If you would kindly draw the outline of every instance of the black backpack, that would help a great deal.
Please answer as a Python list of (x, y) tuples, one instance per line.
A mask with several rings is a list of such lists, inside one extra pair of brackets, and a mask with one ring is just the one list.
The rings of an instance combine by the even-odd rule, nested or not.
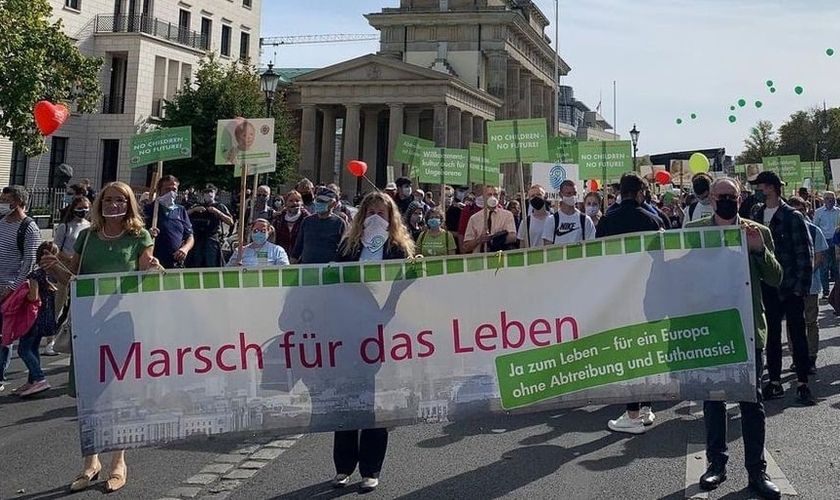
[(17, 236), (17, 247), (18, 251), (22, 258), (24, 253), (24, 249), (26, 233), (30, 225), (36, 221), (30, 217), (26, 216), (22, 221), (18, 229)]
[[(580, 227), (582, 238), (581, 242), (586, 240), (586, 227), (585, 223), (586, 219), (586, 215), (579, 211), (580, 221)], [(554, 219), (554, 230), (552, 243), (555, 243), (557, 234), (556, 234), (559, 224), (559, 220), (560, 214), (558, 210), (553, 213)]]

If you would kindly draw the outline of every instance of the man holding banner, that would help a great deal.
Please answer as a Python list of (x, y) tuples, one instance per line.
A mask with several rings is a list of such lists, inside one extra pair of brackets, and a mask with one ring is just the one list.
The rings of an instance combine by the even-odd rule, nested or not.
[[(756, 402), (740, 401), (741, 422), (745, 453), (745, 464), (749, 477), (749, 488), (764, 499), (778, 499), (781, 495), (779, 488), (766, 475), (766, 463), (763, 451), (765, 442), (765, 415), (760, 384), (763, 367), (762, 353), (767, 336), (767, 328), (762, 300), (762, 286), (778, 287), (782, 280), (782, 268), (775, 256), (773, 240), (769, 229), (765, 226), (739, 217), (738, 210), (741, 202), (740, 188), (737, 182), (729, 178), (719, 178), (712, 183), (709, 197), (715, 214), (711, 217), (688, 223), (687, 227), (739, 225), (745, 229), (749, 251), (750, 282), (755, 326)], [(707, 471), (700, 477), (699, 486), (705, 490), (714, 490), (727, 479), (726, 466), (729, 457), (727, 441), (727, 418), (725, 401), (704, 401), (704, 419), (707, 433), (706, 440)]]
[(484, 190), (484, 208), (470, 217), (464, 236), (464, 253), (491, 252), (505, 249), (505, 245), (510, 245), (516, 241), (516, 229), (513, 214), (500, 206), (498, 195), (499, 191), (497, 187), (487, 186)]

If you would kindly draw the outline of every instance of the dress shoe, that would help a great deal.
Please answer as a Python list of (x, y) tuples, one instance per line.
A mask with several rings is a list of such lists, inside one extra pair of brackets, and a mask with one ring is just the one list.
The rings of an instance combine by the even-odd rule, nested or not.
[(781, 494), (780, 490), (769, 478), (765, 472), (758, 475), (750, 476), (749, 483), (749, 489), (762, 498), (768, 500), (777, 500), (781, 498)]
[(92, 482), (98, 479), (101, 469), (101, 465), (97, 468), (91, 469), (87, 469), (80, 474), (71, 484), (69, 488), (71, 492), (78, 492), (88, 488)]
[(700, 488), (707, 491), (715, 489), (727, 479), (726, 470), (725, 466), (720, 466), (713, 464), (708, 467), (706, 472), (700, 477), (699, 484)]
[(119, 467), (113, 468), (105, 485), (106, 492), (114, 492), (124, 487), (126, 483), (127, 468), (123, 467)]

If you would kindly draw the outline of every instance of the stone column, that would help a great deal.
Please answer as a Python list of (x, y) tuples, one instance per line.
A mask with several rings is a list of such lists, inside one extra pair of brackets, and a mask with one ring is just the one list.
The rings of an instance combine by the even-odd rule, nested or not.
[(462, 119), (462, 112), (459, 108), (453, 107), (448, 107), (448, 126), (446, 147), (451, 148), (460, 148), (461, 144), (462, 128), (461, 129)]
[(349, 194), (355, 193), (356, 187), (356, 178), (343, 167), (351, 160), (359, 158), (360, 113), (360, 104), (354, 103), (344, 105), (346, 108), (346, 117), (344, 121), (343, 160), (339, 169), (340, 184), (341, 190)]
[[(410, 136), (419, 137), (420, 133), (420, 117), (422, 109), (410, 108), (405, 110), (406, 119), (405, 122), (405, 133)], [(410, 172), (410, 165), (402, 164), (401, 168), (397, 170), (395, 165), (395, 175), (409, 176)]]
[(481, 143), (485, 143), (485, 133), (486, 129), (485, 124), (485, 120), (483, 117), (475, 115), (477, 116), (473, 116), (473, 122), (472, 126), (473, 130), (472, 134), (473, 136), (473, 142)]
[[(368, 164), (368, 172), (367, 177), (375, 182), (376, 177), (378, 154), (378, 150), (377, 146), (378, 142), (378, 114), (381, 109), (377, 108), (364, 108), (363, 148), (363, 160)], [(367, 191), (369, 187), (363, 185), (360, 189)], [(362, 182), (367, 182), (360, 179), (358, 180)], [(354, 188), (354, 195), (356, 190)]]
[(445, 104), (435, 104), (434, 107), (433, 132), (433, 139), (437, 147), (446, 147), (447, 143), (448, 125), (448, 106)]
[(463, 149), (467, 149), (472, 141), (473, 142), (473, 113), (462, 112), (461, 117), (461, 123), (460, 127), (461, 133), (461, 143), (459, 147)]
[[(404, 105), (400, 103), (389, 104), (389, 126), (387, 164), (394, 167), (395, 172), (401, 171), (401, 165), (395, 165), (394, 154), (398, 136), (403, 133), (404, 125)], [(419, 114), (418, 116), (418, 127), (419, 125)]]
[(334, 170), (335, 164), (336, 142), (335, 138), (336, 132), (336, 117), (332, 107), (322, 108), (323, 124), (321, 140), (321, 160), (318, 180), (323, 183), (330, 183), (336, 181)]
[(548, 86), (543, 87), (544, 97), (544, 114), (547, 118), (549, 126), (548, 128), (550, 136), (556, 136), (558, 133), (558, 124), (559, 116), (555, 116), (555, 107), (556, 97), (555, 88)]
[(507, 113), (504, 118), (507, 119), (513, 119), (517, 117), (520, 108), (519, 105), (521, 99), (520, 90), (520, 66), (512, 62), (507, 65), (507, 93), (504, 98), (505, 104), (503, 107)]
[(302, 110), (300, 156), (299, 172), (302, 177), (306, 177), (310, 179), (315, 179), (315, 159), (317, 155), (317, 149), (318, 143), (316, 135), (317, 121), (317, 108), (313, 105), (303, 105)]
[(545, 116), (544, 111), (544, 91), (543, 93), (544, 85), (538, 80), (534, 79), (531, 83), (531, 117), (536, 118), (542, 118)]
[(505, 102), (505, 104), (498, 110), (496, 118), (504, 120), (507, 116), (507, 97), (508, 79), (507, 75), (508, 67), (508, 55), (503, 51), (492, 51), (488, 53), (488, 58), (486, 68), (487, 92)]
[(520, 100), (518, 108), (518, 118), (532, 118), (532, 94), (531, 90), (532, 80), (531, 76), (524, 72), (520, 72)]

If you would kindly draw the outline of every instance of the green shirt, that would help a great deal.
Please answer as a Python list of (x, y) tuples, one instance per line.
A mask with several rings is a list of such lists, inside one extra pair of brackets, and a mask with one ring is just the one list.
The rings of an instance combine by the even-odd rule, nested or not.
[(417, 244), (417, 252), (425, 256), (441, 256), (448, 255), (450, 251), (456, 250), (456, 244), (453, 235), (446, 230), (441, 230), (438, 235), (432, 235), (430, 231), (426, 230), (421, 233), (418, 237)]
[(79, 274), (90, 274), (120, 272), (130, 272), (138, 270), (138, 259), (145, 249), (153, 245), (153, 240), (147, 229), (141, 229), (140, 234), (136, 236), (126, 233), (120, 237), (112, 240), (104, 240), (100, 238), (98, 233), (93, 232), (89, 229), (84, 229), (79, 235), (74, 245), (74, 252), (81, 255)]
[[(757, 228), (762, 236), (764, 243), (764, 253), (749, 252), (750, 279), (754, 317), (756, 349), (762, 349), (766, 346), (767, 327), (762, 300), (761, 281), (772, 287), (778, 287), (782, 280), (783, 270), (775, 256), (772, 235), (769, 229), (765, 226), (752, 221), (738, 217), (738, 223), (743, 227), (751, 226)], [(686, 223), (686, 228), (707, 227), (715, 226), (712, 216)]]

